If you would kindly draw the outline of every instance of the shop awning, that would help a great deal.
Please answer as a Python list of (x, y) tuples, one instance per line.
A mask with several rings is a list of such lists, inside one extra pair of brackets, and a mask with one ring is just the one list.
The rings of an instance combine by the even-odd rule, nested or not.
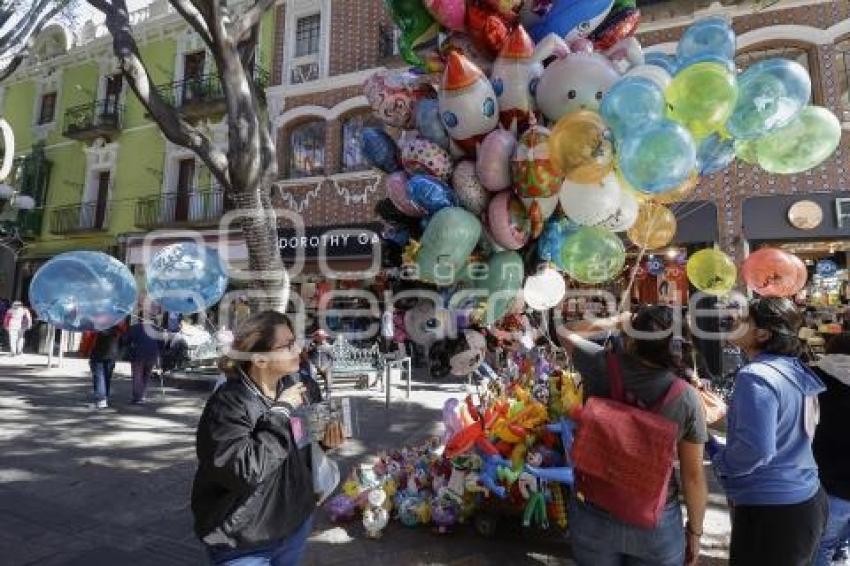
[(674, 213), (677, 219), (677, 231), (673, 243), (682, 244), (712, 243), (718, 241), (718, 215), (716, 205), (710, 201), (701, 200), (671, 204), (670, 208)]

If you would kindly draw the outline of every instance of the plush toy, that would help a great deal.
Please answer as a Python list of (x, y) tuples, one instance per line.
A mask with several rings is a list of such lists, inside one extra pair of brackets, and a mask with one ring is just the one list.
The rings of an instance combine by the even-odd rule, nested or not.
[(368, 506), (364, 512), (362, 521), (367, 533), (367, 537), (372, 538), (380, 538), (383, 530), (387, 525), (389, 520), (389, 515), (387, 510), (384, 506), (387, 499), (387, 495), (381, 487), (370, 491), (368, 497)]
[(337, 523), (352, 520), (355, 516), (357, 506), (354, 499), (344, 494), (340, 494), (330, 499), (325, 505), (328, 511), (329, 517), (332, 522)]
[(448, 532), (449, 528), (458, 522), (460, 514), (460, 509), (458, 503), (451, 497), (440, 495), (431, 500), (431, 516), (433, 523), (437, 526), (437, 531), (442, 534)]

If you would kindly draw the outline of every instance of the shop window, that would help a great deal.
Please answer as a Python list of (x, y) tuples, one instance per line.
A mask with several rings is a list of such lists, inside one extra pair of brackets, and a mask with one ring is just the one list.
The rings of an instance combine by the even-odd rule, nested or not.
[(364, 128), (376, 125), (374, 118), (369, 114), (364, 113), (352, 116), (344, 120), (342, 126), (342, 157), (341, 162), (343, 171), (354, 171), (366, 169), (370, 166), (363, 154), (360, 141), (362, 132)]
[(317, 176), (324, 174), (325, 146), (326, 137), (325, 122), (320, 120), (315, 120), (303, 124), (292, 129), (289, 138), (289, 157), (288, 170), (290, 178)]
[(836, 63), (838, 70), (838, 84), (840, 91), (840, 97), (839, 102), (842, 112), (842, 117), (844, 121), (850, 121), (850, 39), (847, 39), (837, 44)]
[(55, 113), (55, 109), (57, 96), (57, 92), (50, 92), (42, 95), (41, 99), (38, 124), (40, 125), (52, 123), (54, 121)]

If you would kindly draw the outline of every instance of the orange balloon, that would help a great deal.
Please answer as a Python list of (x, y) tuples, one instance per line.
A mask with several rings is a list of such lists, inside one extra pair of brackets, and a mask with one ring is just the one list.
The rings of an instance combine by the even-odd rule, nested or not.
[[(792, 296), (799, 292), (806, 283), (807, 275), (804, 264), (795, 256), (783, 250), (772, 248), (762, 248), (751, 254), (744, 260), (741, 266), (741, 276), (748, 286), (760, 295), (766, 297), (787, 297)], [(804, 271), (804, 276), (800, 271), (800, 264)]]
[(628, 230), (627, 235), (632, 242), (645, 249), (656, 249), (668, 245), (674, 238), (677, 228), (677, 223), (674, 213), (663, 205), (651, 201), (641, 203), (637, 219), (634, 225)]
[(614, 149), (609, 131), (600, 116), (595, 112), (587, 110), (579, 110), (565, 115), (557, 123), (549, 139), (550, 149), (550, 158), (555, 167), (568, 179), (579, 184), (598, 184), (614, 167)]

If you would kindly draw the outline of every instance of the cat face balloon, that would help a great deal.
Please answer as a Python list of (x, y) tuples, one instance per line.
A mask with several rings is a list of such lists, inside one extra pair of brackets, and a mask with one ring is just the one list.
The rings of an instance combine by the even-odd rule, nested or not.
[(604, 95), (621, 77), (611, 62), (603, 55), (596, 53), (573, 53), (553, 63), (547, 67), (536, 89), (536, 99), (539, 108), (549, 120), (556, 121), (568, 113), (581, 109), (597, 110)]

